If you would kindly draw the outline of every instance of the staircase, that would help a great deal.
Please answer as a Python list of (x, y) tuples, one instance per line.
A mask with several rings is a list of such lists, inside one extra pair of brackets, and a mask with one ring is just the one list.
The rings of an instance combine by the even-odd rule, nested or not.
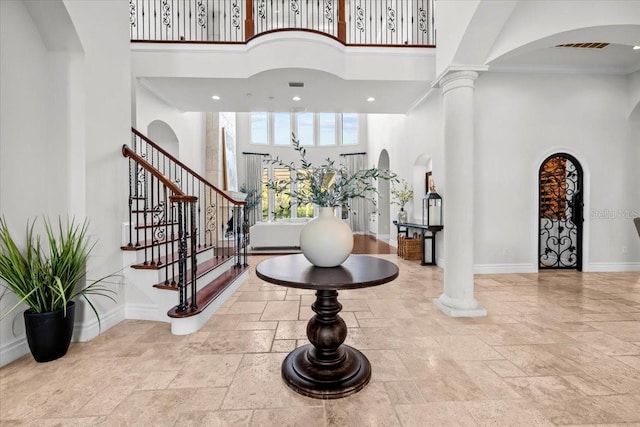
[(249, 230), (243, 193), (228, 193), (217, 188), (132, 127), (131, 147), (124, 145), (122, 149), (123, 156), (129, 158), (129, 222), (124, 224), (122, 249), (124, 265), (132, 267), (125, 269), (125, 276), (132, 287), (128, 292), (137, 309), (127, 313), (128, 318), (170, 322), (172, 334), (183, 335), (196, 332), (237, 288), (248, 275), (246, 244)]

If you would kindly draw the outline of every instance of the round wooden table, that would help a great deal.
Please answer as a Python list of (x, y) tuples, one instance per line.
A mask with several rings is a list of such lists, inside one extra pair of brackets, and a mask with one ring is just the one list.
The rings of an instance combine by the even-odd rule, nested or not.
[(288, 386), (300, 394), (311, 397), (325, 399), (333, 399), (347, 396), (364, 388), (371, 378), (371, 364), (359, 350), (344, 344), (347, 334), (346, 322), (338, 315), (343, 306), (338, 302), (338, 290), (355, 289), (380, 285), (394, 280), (398, 275), (398, 266), (388, 261), (367, 255), (352, 255), (339, 267), (328, 268), (316, 267), (309, 263), (302, 254), (273, 257), (260, 263), (256, 266), (256, 275), (267, 282), (287, 287), (316, 290), (316, 299), (311, 308), (316, 314), (308, 321), (307, 334), (310, 344), (296, 348), (284, 360), (282, 366), (282, 376)]

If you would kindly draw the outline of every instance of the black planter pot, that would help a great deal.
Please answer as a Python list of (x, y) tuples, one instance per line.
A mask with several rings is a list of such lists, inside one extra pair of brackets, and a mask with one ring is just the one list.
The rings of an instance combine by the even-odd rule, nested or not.
[(25, 325), (27, 341), (31, 352), (34, 358), (37, 362), (48, 362), (59, 358), (65, 355), (69, 347), (73, 331), (75, 312), (75, 302), (67, 303), (66, 315), (62, 309), (53, 312), (41, 313), (36, 313), (31, 309), (25, 310), (24, 315)]

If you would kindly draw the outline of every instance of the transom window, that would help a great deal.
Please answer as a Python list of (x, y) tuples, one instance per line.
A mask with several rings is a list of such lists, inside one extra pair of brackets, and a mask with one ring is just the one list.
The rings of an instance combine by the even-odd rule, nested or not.
[(302, 146), (315, 146), (357, 145), (359, 141), (359, 136), (358, 132), (359, 126), (358, 114), (346, 113), (298, 113), (278, 112), (274, 113), (254, 112), (251, 116), (251, 143), (259, 145), (290, 145), (292, 132), (299, 139)]

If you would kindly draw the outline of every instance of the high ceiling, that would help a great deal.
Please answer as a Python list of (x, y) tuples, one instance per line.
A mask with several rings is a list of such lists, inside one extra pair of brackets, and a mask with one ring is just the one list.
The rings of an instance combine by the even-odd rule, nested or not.
[[(212, 78), (204, 74), (188, 77), (172, 77), (156, 76), (139, 78), (140, 83), (161, 99), (182, 111), (297, 111), (320, 112), (407, 113), (429, 93), (434, 75), (432, 69), (413, 74), (420, 76), (396, 80), (388, 80), (396, 76), (393, 67), (386, 69), (382, 79), (380, 71), (372, 78), (366, 78), (367, 73), (361, 71), (357, 77), (346, 79), (331, 72), (308, 68), (303, 68), (298, 65), (276, 68), (236, 77)], [(628, 26), (616, 31), (604, 28), (596, 31), (585, 29), (559, 34), (527, 44), (489, 61), (489, 71), (614, 74), (625, 75), (640, 70), (640, 49), (633, 50), (634, 45), (640, 45), (640, 26)], [(601, 48), (557, 47), (560, 43), (600, 42), (609, 44)], [(402, 48), (394, 48), (391, 56), (385, 57), (386, 66), (401, 55)], [(289, 83), (302, 83), (304, 87), (291, 87)], [(426, 64), (420, 62), (418, 69), (423, 70)], [(220, 100), (211, 99), (216, 94)]]
[[(574, 73), (615, 74), (625, 75), (640, 70), (640, 49), (633, 50), (634, 44), (624, 44), (610, 43), (602, 48), (566, 47), (557, 47), (555, 46), (517, 50), (498, 59), (491, 64), (491, 70), (518, 71), (559, 72)], [(600, 40), (584, 40), (584, 42), (597, 42)], [(640, 45), (640, 33), (636, 44)]]
[[(333, 74), (321, 71), (301, 68), (289, 68), (265, 71), (246, 78), (182, 78), (174, 77), (142, 78), (141, 83), (166, 102), (183, 111), (293, 111), (326, 112), (390, 113), (405, 113), (426, 94), (431, 85), (427, 81), (367, 80), (345, 80)], [(304, 87), (290, 87), (290, 83), (302, 83)], [(293, 101), (294, 96), (300, 97), (300, 101)], [(212, 95), (216, 95), (221, 99), (213, 100)], [(366, 101), (373, 96), (374, 101)]]

